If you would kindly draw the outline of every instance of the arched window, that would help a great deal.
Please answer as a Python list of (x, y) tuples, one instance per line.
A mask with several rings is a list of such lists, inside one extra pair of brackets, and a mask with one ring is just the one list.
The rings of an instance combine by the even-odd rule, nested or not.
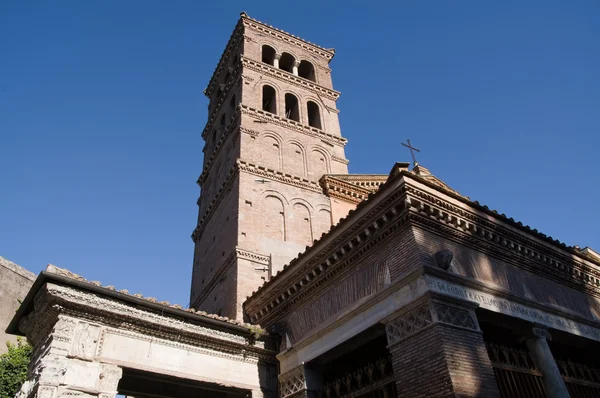
[(295, 62), (295, 58), (290, 54), (284, 52), (281, 56), (279, 63), (279, 68), (286, 71), (290, 73), (293, 73), (293, 67)]
[(226, 116), (227, 115), (223, 114), (222, 113), (220, 121), (220, 125), (221, 129), (224, 129), (225, 126)]
[(263, 45), (262, 48), (262, 62), (266, 63), (273, 66), (276, 53), (275, 49), (267, 45)]
[(316, 103), (312, 101), (308, 101), (307, 103), (308, 123), (311, 126), (320, 129), (322, 129), (322, 127), (319, 107)]
[(234, 110), (236, 106), (236, 97), (234, 93), (230, 101), (229, 106), (231, 110)]
[(298, 74), (299, 76), (312, 81), (316, 81), (315, 76), (315, 71), (314, 66), (309, 62), (304, 60), (300, 62), (298, 70)]
[(299, 112), (298, 101), (297, 97), (292, 94), (288, 93), (285, 96), (285, 117), (296, 121), (300, 121)]
[(268, 112), (275, 114), (277, 113), (276, 106), (276, 94), (275, 90), (272, 86), (265, 85), (263, 86), (262, 99), (262, 110)]

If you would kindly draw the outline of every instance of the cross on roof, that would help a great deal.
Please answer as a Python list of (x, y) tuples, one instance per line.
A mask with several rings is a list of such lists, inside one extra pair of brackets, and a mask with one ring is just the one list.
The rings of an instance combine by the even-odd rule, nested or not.
[(414, 165), (412, 166), (415, 167), (418, 165), (414, 151), (419, 152), (420, 154), (420, 150), (416, 148), (411, 145), (410, 139), (407, 139), (407, 143), (402, 142), (401, 145), (405, 147), (409, 148), (413, 161)]

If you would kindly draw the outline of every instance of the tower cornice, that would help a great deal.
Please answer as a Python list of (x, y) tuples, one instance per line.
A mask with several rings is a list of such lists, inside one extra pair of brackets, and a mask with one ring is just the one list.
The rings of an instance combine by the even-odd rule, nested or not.
[(225, 61), (228, 60), (235, 47), (243, 38), (243, 25), (241, 18), (237, 23), (223, 52), (207, 86), (203, 92), (208, 97), (214, 88), (217, 78), (221, 73), (225, 67), (226, 63)]
[(298, 87), (306, 88), (317, 95), (317, 96), (322, 95), (329, 99), (336, 101), (341, 94), (340, 92), (335, 90), (324, 87), (315, 83), (310, 80), (292, 74), (284, 70), (276, 68), (268, 64), (250, 59), (246, 57), (241, 57), (242, 63), (250, 69), (263, 73), (267, 75), (292, 84)]
[(296, 45), (325, 58), (329, 61), (335, 56), (335, 49), (327, 49), (287, 32), (250, 17), (245, 12), (241, 12), (241, 20), (245, 26), (252, 28), (260, 32), (269, 34), (271, 36), (280, 40)]
[(347, 139), (339, 136), (327, 133), (319, 129), (292, 120), (242, 104), (241, 109), (242, 113), (246, 114), (256, 119), (271, 123), (314, 137), (319, 138), (325, 142), (329, 143), (331, 145), (338, 145), (344, 147), (347, 143)]

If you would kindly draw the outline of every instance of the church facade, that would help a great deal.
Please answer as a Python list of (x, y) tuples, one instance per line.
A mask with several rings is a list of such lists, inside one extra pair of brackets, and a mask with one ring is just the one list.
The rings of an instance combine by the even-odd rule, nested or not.
[(208, 122), (202, 134), (205, 143), (198, 218), (193, 234), (194, 260), (188, 309), (91, 281), (52, 265), (39, 275), (8, 328), (9, 333), (25, 335), (35, 348), (27, 380), (18, 397), (111, 397), (121, 394), (137, 397), (181, 397), (203, 395), (219, 397), (600, 397), (600, 256), (591, 249), (568, 246), (460, 194), (419, 164), (396, 163), (387, 175), (348, 174), (336, 103), (339, 93), (333, 89), (329, 62), (335, 53), (242, 14), (205, 92), (210, 101)]

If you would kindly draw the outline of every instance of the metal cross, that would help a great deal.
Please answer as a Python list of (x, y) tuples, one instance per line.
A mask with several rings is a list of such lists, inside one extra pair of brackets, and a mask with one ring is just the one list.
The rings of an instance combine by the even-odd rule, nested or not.
[(407, 144), (403, 142), (402, 141), (401, 145), (406, 147), (410, 150), (414, 165), (413, 167), (415, 167), (418, 165), (414, 151), (419, 152), (420, 154), (420, 150), (416, 148), (411, 145), (410, 139), (407, 139)]

